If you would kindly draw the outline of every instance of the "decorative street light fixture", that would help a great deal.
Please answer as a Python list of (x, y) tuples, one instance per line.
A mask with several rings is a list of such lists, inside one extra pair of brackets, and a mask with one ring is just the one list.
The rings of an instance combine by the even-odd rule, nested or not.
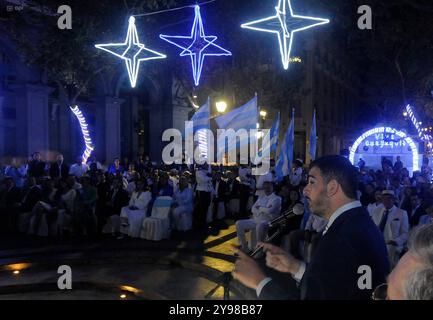
[(216, 102), (216, 107), (218, 112), (222, 114), (223, 113), (226, 111), (227, 107), (227, 103), (223, 101), (220, 101)]

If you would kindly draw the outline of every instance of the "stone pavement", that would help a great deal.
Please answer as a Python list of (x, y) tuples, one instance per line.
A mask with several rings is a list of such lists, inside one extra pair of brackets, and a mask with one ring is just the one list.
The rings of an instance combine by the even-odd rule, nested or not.
[[(237, 245), (234, 221), (226, 220), (203, 232), (174, 233), (170, 240), (155, 242), (138, 239), (115, 240), (110, 235), (94, 239), (66, 239), (17, 236), (13, 238), (9, 237), (0, 239), (0, 299), (180, 299), (184, 300), (209, 299), (223, 299), (224, 289), (220, 285), (222, 272), (230, 272), (233, 268), (234, 257), (231, 245)], [(60, 265), (69, 265), (72, 270), (72, 290), (59, 290), (57, 284), (58, 276), (57, 270)], [(232, 280), (230, 288), (230, 299), (254, 299), (254, 293)]]

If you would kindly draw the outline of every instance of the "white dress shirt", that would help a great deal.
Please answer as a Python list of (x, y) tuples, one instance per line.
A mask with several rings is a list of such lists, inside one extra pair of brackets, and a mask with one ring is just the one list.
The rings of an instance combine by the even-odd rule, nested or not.
[(196, 173), (196, 180), (197, 184), (196, 189), (198, 191), (212, 192), (212, 178), (208, 176), (208, 171), (206, 170), (198, 170)]
[(292, 170), (290, 174), (290, 182), (293, 186), (297, 186), (301, 183), (302, 179), (302, 175), (303, 171), (301, 167), (299, 167), (297, 168)]
[(268, 174), (258, 176), (256, 186), (256, 190), (255, 195), (259, 197), (265, 195), (265, 193), (263, 189), (263, 184), (266, 182), (273, 182), (273, 176), (271, 172), (266, 173)]
[(253, 214), (253, 218), (258, 222), (269, 221), (277, 217), (281, 214), (281, 198), (273, 193), (269, 195), (264, 195), (258, 198), (258, 199), (253, 206), (251, 210)]

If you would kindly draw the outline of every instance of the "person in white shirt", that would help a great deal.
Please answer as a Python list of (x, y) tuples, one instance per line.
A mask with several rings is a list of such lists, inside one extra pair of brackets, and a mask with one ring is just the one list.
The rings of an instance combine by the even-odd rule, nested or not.
[(295, 187), (300, 185), (298, 184), (300, 184), (302, 180), (303, 170), (302, 168), (303, 164), (302, 160), (298, 159), (293, 162), (293, 166), (289, 176), (291, 185)]
[[(146, 215), (147, 209), (149, 204), (152, 199), (151, 191), (148, 191), (143, 181), (136, 181), (136, 189), (133, 193), (129, 202), (129, 205), (122, 208), (120, 216), (121, 223), (121, 227), (120, 232), (129, 236), (133, 238), (138, 238), (140, 235), (141, 228), (143, 220)], [(123, 239), (123, 236), (118, 237)]]
[[(243, 251), (254, 250), (256, 247), (258, 241), (264, 241), (269, 222), (280, 215), (281, 211), (281, 198), (273, 193), (273, 181), (267, 180), (263, 184), (265, 194), (259, 197), (253, 206), (252, 210), (253, 216), (251, 219), (239, 220), (236, 223), (237, 236), (241, 247)], [(247, 230), (251, 230), (251, 240), (249, 248), (246, 240), (245, 233)]]
[(169, 173), (169, 184), (172, 185), (174, 194), (177, 190), (179, 185), (179, 177), (178, 170), (176, 169), (171, 169)]
[(256, 176), (256, 193), (255, 191), (256, 200), (261, 196), (265, 195), (264, 187), (264, 183), (268, 181), (274, 181), (274, 178), (272, 172), (268, 172), (267, 174), (263, 175)]
[(393, 190), (384, 190), (382, 193), (382, 197), (383, 207), (379, 207), (374, 210), (371, 216), (374, 222), (383, 234), (387, 246), (390, 265), (392, 268), (396, 265), (405, 246), (409, 235), (409, 221), (407, 212), (396, 207), (395, 204), (396, 198)]
[(172, 213), (173, 223), (176, 230), (183, 231), (189, 231), (192, 227), (193, 198), (193, 193), (191, 189), (188, 185), (188, 179), (184, 176), (179, 177), (179, 184), (177, 189), (174, 194), (174, 202), (172, 205)]
[(82, 158), (80, 157), (78, 157), (75, 164), (71, 165), (69, 172), (69, 174), (74, 176), (77, 178), (81, 178), (89, 169), (88, 165), (82, 162)]
[(209, 166), (206, 164), (200, 166), (196, 173), (196, 201), (193, 214), (195, 222), (198, 228), (203, 228), (206, 223), (207, 212), (211, 202), (211, 194), (213, 189), (212, 184), (212, 176), (209, 170)]

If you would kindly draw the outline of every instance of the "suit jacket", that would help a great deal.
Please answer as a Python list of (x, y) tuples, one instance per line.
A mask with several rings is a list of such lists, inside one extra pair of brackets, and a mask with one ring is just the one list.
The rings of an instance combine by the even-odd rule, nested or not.
[(409, 217), (409, 221), (410, 227), (414, 227), (418, 225), (419, 223), (420, 217), (427, 214), (425, 210), (422, 205), (418, 207), (413, 214)]
[(389, 270), (389, 266), (385, 244), (383, 237), (378, 229), (374, 224), (365, 208), (360, 207), (346, 211), (336, 219), (326, 233), (320, 240), (310, 262), (307, 266), (299, 287), (297, 288), (294, 280), (286, 289), (276, 281), (270, 281), (262, 290), (259, 298), (264, 299), (339, 300), (371, 299), (372, 290), (362, 290), (358, 286), (358, 280), (363, 275), (358, 273), (359, 267), (363, 265), (371, 266), (372, 274), (372, 289), (378, 285), (384, 283)]
[(224, 180), (220, 179), (219, 181), (218, 190), (215, 190), (217, 181), (213, 181), (212, 184), (213, 182), (214, 195), (217, 202), (224, 201), (227, 199), (228, 187), (227, 183)]
[(62, 176), (60, 177), (64, 178), (68, 177), (69, 173), (69, 166), (63, 162), (59, 169), (57, 162), (52, 162), (49, 169), (49, 174), (51, 178), (56, 178)]
[(120, 212), (123, 207), (128, 206), (129, 202), (129, 196), (128, 192), (124, 189), (119, 189), (114, 196), (114, 199), (113, 196), (114, 190), (110, 190), (108, 194), (108, 199), (113, 201), (113, 208), (114, 214), (120, 215)]
[(232, 182), (228, 181), (227, 182), (227, 190), (226, 194), (228, 199), (238, 199), (240, 194), (240, 182), (236, 179), (235, 178)]
[[(393, 206), (390, 210), (383, 234), (386, 242), (391, 241), (397, 242), (398, 246), (397, 245), (398, 251), (402, 251), (408, 239), (409, 227), (408, 214), (403, 210)], [(374, 210), (371, 217), (376, 225), (379, 226), (382, 218), (385, 213), (385, 207), (379, 207)]]

